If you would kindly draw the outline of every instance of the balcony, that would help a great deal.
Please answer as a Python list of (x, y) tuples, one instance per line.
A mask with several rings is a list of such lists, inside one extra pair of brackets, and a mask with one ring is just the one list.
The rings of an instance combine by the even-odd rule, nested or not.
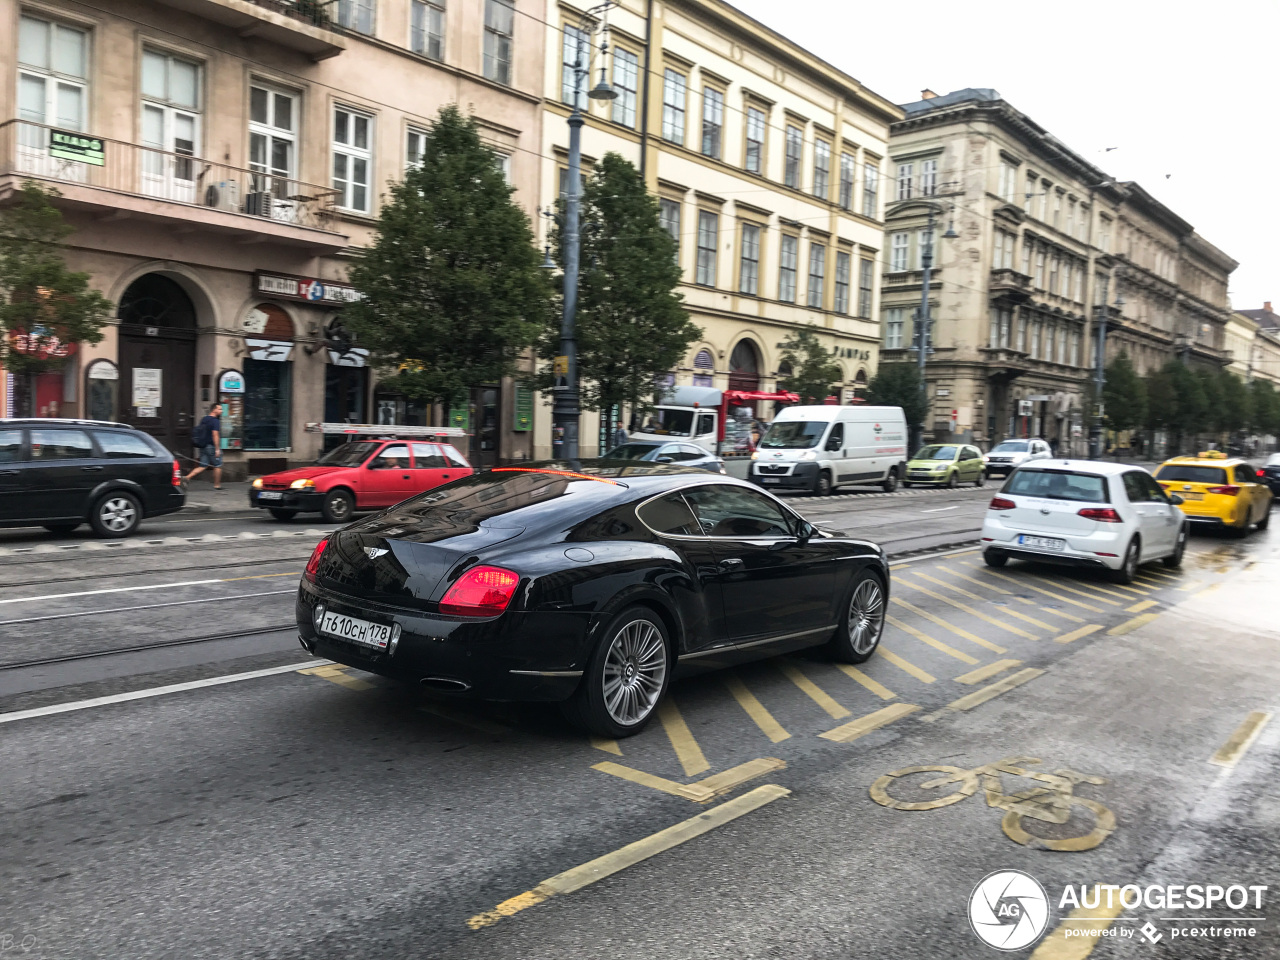
[(345, 40), (334, 29), (330, 9), (335, 0), (157, 0), (163, 4), (233, 29), (242, 37), (258, 37), (287, 48), (297, 50), (317, 61), (337, 56), (346, 48)]
[(1031, 298), (1031, 277), (1008, 268), (992, 269), (989, 284), (991, 297), (1017, 303), (1025, 302)]
[(110, 211), (111, 220), (166, 221), (184, 233), (199, 229), (229, 235), (243, 242), (266, 241), (303, 248), (317, 254), (337, 251), (348, 245), (348, 237), (339, 231), (332, 207), (338, 191), (297, 180), (130, 143), (88, 136), (79, 137), (89, 148), (82, 159), (67, 159), (83, 148), (54, 137), (55, 128), (13, 119), (0, 125), (0, 200), (9, 195), (26, 179), (56, 183), (62, 206), (95, 212)]

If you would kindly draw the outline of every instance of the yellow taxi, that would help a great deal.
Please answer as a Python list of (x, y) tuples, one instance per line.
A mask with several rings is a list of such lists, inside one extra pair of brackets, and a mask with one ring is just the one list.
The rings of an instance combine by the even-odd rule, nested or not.
[(1256, 469), (1242, 459), (1230, 457), (1222, 451), (1210, 450), (1191, 456), (1176, 457), (1166, 461), (1155, 471), (1155, 477), (1168, 494), (1176, 494), (1182, 499), (1181, 508), (1192, 523), (1228, 529), (1242, 538), (1252, 529), (1265, 530), (1269, 523), (1272, 500), (1272, 492)]

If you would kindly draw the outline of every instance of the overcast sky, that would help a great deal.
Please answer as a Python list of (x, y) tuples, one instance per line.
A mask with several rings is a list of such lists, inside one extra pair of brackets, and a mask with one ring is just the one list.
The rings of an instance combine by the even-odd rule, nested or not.
[(967, 87), (990, 87), (1077, 152), (1118, 179), (1135, 180), (1240, 264), (1229, 281), (1232, 304), (1235, 309), (1259, 308), (1265, 300), (1280, 301), (1280, 130), (1280, 3), (1275, 0), (1219, 0), (1206, 4), (1084, 0), (1051, 4), (985, 0), (972, 4), (919, 0), (904, 4), (858, 0), (730, 0), (734, 5), (845, 71), (884, 97), (898, 103), (915, 101), (924, 87), (942, 94)]

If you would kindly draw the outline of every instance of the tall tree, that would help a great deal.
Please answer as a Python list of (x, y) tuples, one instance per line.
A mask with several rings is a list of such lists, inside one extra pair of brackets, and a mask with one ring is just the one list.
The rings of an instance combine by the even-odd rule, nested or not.
[(1173, 402), (1170, 426), (1175, 438), (1175, 452), (1181, 452), (1188, 440), (1193, 440), (1204, 427), (1209, 411), (1209, 401), (1205, 393), (1202, 380), (1179, 360), (1169, 360), (1163, 368), (1171, 387)]
[(382, 382), (416, 400), (451, 403), (462, 399), (472, 386), (513, 374), (520, 354), (535, 342), (549, 308), (549, 289), (526, 213), (512, 200), (513, 189), (506, 181), (494, 151), (482, 142), (475, 122), (452, 105), (443, 107), (425, 141), (421, 165), (411, 168), (401, 182), (393, 184), (379, 216), (377, 238), (351, 270), (350, 281), (364, 297), (344, 307), (343, 324), (379, 364), (400, 371)]
[(1220, 401), (1218, 408), (1217, 426), (1221, 430), (1233, 433), (1243, 430), (1251, 419), (1250, 407), (1252, 396), (1246, 384), (1236, 375), (1228, 370), (1224, 369), (1218, 374)]
[(1119, 432), (1135, 430), (1146, 423), (1147, 394), (1146, 385), (1138, 374), (1126, 352), (1122, 352), (1106, 367), (1103, 391), (1103, 397), (1106, 421), (1109, 429)]
[(779, 382), (781, 388), (798, 394), (804, 404), (822, 404), (831, 393), (833, 385), (842, 379), (841, 367), (832, 360), (817, 334), (815, 325), (808, 325), (794, 331), (783, 343), (780, 364), (789, 366), (791, 373)]
[(1254, 435), (1274, 435), (1280, 432), (1280, 396), (1269, 381), (1255, 379), (1249, 384), (1250, 398), (1248, 430)]
[[(636, 167), (616, 153), (606, 153), (587, 180), (581, 204), (581, 264), (575, 329), (579, 362), (581, 399), (584, 408), (610, 410), (614, 404), (630, 403), (635, 411), (652, 404), (658, 380), (676, 366), (703, 332), (691, 322), (676, 288), (681, 281), (676, 242), (660, 223), (658, 199), (648, 193)], [(560, 312), (550, 315), (539, 341), (539, 355), (548, 360), (560, 354)], [(557, 229), (551, 239), (559, 261), (563, 263), (563, 236)], [(551, 371), (543, 371), (534, 380), (541, 388), (550, 388), (554, 379)]]
[(900, 362), (881, 364), (868, 385), (867, 396), (868, 402), (876, 405), (897, 406), (903, 409), (908, 426), (913, 430), (921, 430), (929, 410), (917, 364)]

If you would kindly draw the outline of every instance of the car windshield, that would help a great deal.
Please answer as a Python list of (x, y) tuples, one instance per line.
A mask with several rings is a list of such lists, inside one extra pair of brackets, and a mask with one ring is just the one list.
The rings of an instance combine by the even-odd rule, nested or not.
[(912, 459), (919, 460), (943, 460), (948, 461), (956, 459), (956, 446), (934, 445), (923, 447)]
[(694, 411), (686, 410), (658, 408), (647, 418), (641, 433), (686, 437), (691, 435), (693, 425)]
[(642, 443), (629, 443), (620, 445), (609, 450), (603, 455), (602, 459), (642, 460), (651, 455), (659, 448), (660, 444)]
[(1016, 453), (1027, 452), (1030, 444), (1026, 441), (1004, 441), (995, 446), (990, 452), (993, 453)]
[(827, 421), (783, 421), (773, 423), (759, 445), (761, 448), (772, 449), (792, 448), (805, 449), (815, 447), (825, 432), (828, 425)]
[(360, 441), (343, 443), (324, 454), (315, 462), (319, 465), (354, 466), (361, 464), (375, 450), (382, 444), (378, 441)]
[(1099, 475), (1063, 470), (1029, 470), (1024, 467), (1016, 471), (1001, 492), (1008, 494), (1047, 499), (1102, 503), (1109, 502), (1106, 490), (1105, 478)]
[(1158, 479), (1165, 481), (1179, 481), (1191, 483), (1216, 484), (1227, 484), (1227, 478), (1225, 469), (1218, 467), (1214, 467), (1187, 465), (1163, 465), (1156, 474)]

